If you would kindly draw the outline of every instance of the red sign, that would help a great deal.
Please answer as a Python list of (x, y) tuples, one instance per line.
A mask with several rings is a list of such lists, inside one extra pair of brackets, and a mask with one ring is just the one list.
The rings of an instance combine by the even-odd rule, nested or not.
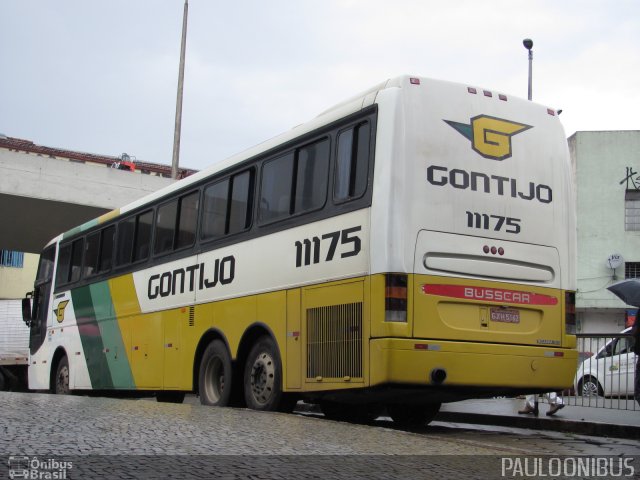
[(555, 297), (524, 291), (458, 285), (424, 284), (422, 289), (425, 294), (456, 298), (513, 304), (550, 306), (557, 305), (558, 299)]

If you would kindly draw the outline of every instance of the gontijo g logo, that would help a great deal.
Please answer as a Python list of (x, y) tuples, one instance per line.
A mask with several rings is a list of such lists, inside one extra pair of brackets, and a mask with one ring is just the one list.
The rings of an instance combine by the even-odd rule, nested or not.
[(466, 124), (447, 120), (444, 121), (472, 142), (472, 149), (483, 157), (495, 160), (503, 160), (512, 156), (511, 138), (515, 135), (531, 128), (531, 126), (498, 118), (485, 115), (480, 115), (470, 119), (470, 124)]

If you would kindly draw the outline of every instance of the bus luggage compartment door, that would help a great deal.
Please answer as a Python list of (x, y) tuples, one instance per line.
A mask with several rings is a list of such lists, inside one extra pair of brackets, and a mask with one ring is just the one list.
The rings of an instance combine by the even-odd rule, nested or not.
[(563, 326), (559, 258), (556, 248), (423, 230), (419, 233), (416, 246), (413, 288), (414, 337), (510, 344), (560, 346)]

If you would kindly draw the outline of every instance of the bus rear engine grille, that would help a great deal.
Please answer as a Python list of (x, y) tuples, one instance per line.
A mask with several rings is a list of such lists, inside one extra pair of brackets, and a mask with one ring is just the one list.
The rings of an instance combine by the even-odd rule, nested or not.
[(349, 304), (313, 308), (307, 310), (307, 379), (333, 379), (341, 381), (348, 381), (362, 378), (362, 303), (353, 303)]

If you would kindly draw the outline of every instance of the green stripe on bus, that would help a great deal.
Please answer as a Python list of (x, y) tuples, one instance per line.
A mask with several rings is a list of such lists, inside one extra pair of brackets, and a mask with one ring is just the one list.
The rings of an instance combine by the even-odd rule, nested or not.
[(113, 388), (131, 389), (135, 388), (135, 384), (117, 319), (115, 315), (109, 284), (105, 281), (89, 286), (96, 319), (100, 328), (102, 338), (102, 342), (105, 348), (105, 354), (111, 376)]
[(71, 294), (81, 341), (86, 360), (89, 375), (91, 383), (92, 389), (112, 388), (113, 384), (108, 364), (104, 350), (104, 345), (94, 308), (90, 287), (86, 286), (72, 290)]

